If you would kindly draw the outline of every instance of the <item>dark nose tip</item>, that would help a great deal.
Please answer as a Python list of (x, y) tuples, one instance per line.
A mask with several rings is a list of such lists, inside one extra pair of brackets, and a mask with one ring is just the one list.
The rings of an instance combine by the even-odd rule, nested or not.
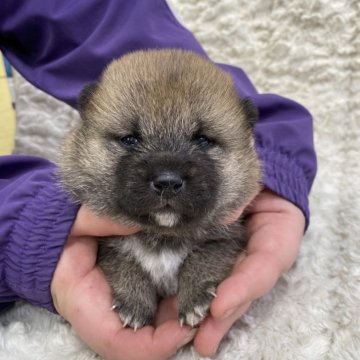
[(176, 173), (172, 172), (165, 172), (158, 175), (150, 182), (150, 186), (152, 190), (158, 194), (165, 194), (163, 193), (172, 194), (177, 194), (183, 190), (184, 186), (184, 181), (181, 176)]

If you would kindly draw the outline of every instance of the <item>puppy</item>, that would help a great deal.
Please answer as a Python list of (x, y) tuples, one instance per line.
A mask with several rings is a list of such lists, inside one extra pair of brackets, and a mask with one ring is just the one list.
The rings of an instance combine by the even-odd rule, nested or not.
[(199, 55), (181, 50), (154, 50), (134, 52), (114, 61), (106, 68), (99, 81), (86, 87), (80, 95), (79, 106), (82, 122), (66, 139), (61, 158), (60, 173), (62, 183), (79, 203), (86, 204), (98, 214), (129, 225), (141, 225), (142, 231), (134, 235), (113, 237), (100, 240), (98, 262), (113, 290), (114, 306), (124, 325), (137, 329), (152, 322), (159, 298), (176, 294), (178, 301), (178, 312), (181, 323), (195, 326), (203, 320), (219, 283), (228, 276), (244, 244), (244, 235), (240, 224), (223, 225), (224, 219), (237, 209), (247, 204), (260, 190), (260, 165), (254, 148), (253, 129), (258, 113), (251, 102), (238, 97), (230, 75)]

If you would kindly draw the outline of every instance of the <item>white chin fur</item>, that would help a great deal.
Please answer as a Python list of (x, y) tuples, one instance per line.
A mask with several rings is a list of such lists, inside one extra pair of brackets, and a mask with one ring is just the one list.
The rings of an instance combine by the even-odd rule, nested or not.
[(155, 221), (157, 222), (159, 226), (169, 227), (173, 227), (174, 226), (178, 223), (179, 219), (179, 217), (177, 214), (173, 213), (156, 213), (154, 217), (155, 217)]

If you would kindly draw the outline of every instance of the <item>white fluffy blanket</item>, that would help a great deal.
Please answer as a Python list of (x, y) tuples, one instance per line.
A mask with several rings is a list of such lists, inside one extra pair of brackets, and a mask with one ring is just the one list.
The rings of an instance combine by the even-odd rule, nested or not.
[[(290, 271), (282, 277), (271, 292), (254, 303), (250, 310), (232, 329), (225, 340), (216, 358), (220, 360), (295, 359), (314, 360), (321, 359), (360, 360), (360, 169), (358, 165), (360, 152), (360, 0), (252, 0), (170, 0), (183, 22), (193, 31), (214, 60), (242, 66), (260, 91), (278, 93), (304, 104), (314, 115), (316, 145), (319, 163), (319, 171), (311, 195), (312, 220), (296, 263)], [(96, 357), (60, 318), (27, 304), (21, 304), (0, 318), (0, 360), (30, 360), (48, 359), (90, 360)], [(18, 123), (16, 153), (28, 153), (56, 159), (58, 143), (76, 116), (74, 111), (34, 89), (18, 77), (16, 86), (18, 101), (17, 105)], [(191, 348), (174, 356), (177, 360), (199, 358)]]

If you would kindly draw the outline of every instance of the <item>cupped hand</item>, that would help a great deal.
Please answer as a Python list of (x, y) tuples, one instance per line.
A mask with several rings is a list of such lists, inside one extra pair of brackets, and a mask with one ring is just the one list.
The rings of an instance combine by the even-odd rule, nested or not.
[(248, 308), (252, 301), (264, 295), (271, 290), (281, 275), (291, 267), (297, 256), (304, 230), (305, 222), (304, 216), (300, 209), (288, 201), (265, 189), (256, 197), (246, 211), (247, 215), (246, 227), (249, 237), (246, 256), (240, 255), (231, 275), (220, 284), (217, 290), (217, 296), (212, 302), (209, 315), (199, 328), (194, 340), (194, 346), (198, 353), (204, 356), (214, 356), (221, 340), (236, 320), (240, 318)]
[(81, 206), (67, 242), (64, 248), (53, 277), (51, 288), (55, 308), (73, 327), (77, 333), (88, 346), (107, 360), (142, 360), (160, 360), (169, 358), (175, 351), (193, 339), (194, 331), (187, 327), (180, 327), (175, 307), (169, 305), (169, 299), (160, 305), (156, 326), (147, 326), (134, 332), (134, 329), (124, 328), (117, 314), (111, 310), (112, 300), (112, 293), (101, 270), (96, 264), (97, 245), (96, 236), (127, 235), (140, 231), (136, 228), (129, 228), (113, 223), (107, 219), (96, 217), (88, 208)]

